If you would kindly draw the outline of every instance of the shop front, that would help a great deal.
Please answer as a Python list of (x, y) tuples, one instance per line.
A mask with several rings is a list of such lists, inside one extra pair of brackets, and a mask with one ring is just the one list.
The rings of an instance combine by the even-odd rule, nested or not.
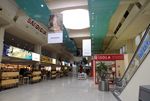
[(121, 78), (125, 70), (124, 57), (124, 55), (122, 54), (97, 54), (93, 56), (92, 63), (92, 75), (94, 79), (96, 85), (97, 84), (98, 84), (100, 79), (101, 79), (99, 76), (97, 71), (96, 68), (98, 64), (103, 63), (107, 66), (107, 79), (109, 83), (110, 84), (114, 84), (116, 78)]

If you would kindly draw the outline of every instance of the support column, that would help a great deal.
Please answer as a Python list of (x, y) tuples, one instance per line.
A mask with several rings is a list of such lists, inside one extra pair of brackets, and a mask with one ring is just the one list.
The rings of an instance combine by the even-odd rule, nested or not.
[[(40, 54), (41, 56), (41, 45), (35, 45), (34, 52)], [(37, 70), (38, 69), (39, 69), (40, 62), (38, 62), (35, 64)]]
[(41, 54), (41, 45), (35, 45), (34, 52), (40, 54)]
[(0, 64), (2, 60), (3, 51), (3, 47), (4, 43), (3, 44), (4, 40), (4, 35), (5, 29), (6, 28), (0, 27)]

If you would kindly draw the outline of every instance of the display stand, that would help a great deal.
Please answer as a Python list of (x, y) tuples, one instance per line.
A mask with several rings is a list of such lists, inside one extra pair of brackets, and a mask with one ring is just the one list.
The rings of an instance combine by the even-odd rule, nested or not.
[(41, 81), (41, 71), (33, 71), (32, 76), (31, 83), (33, 83)]
[(2, 89), (4, 89), (18, 86), (19, 80), (18, 76), (19, 78), (19, 72), (1, 72), (1, 84), (0, 85)]

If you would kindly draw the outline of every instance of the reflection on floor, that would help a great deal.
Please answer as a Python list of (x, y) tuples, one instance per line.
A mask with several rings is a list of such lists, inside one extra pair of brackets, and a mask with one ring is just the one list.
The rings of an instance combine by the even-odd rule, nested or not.
[(111, 93), (112, 92), (100, 92), (97, 87), (93, 82), (92, 80), (78, 80), (75, 78), (62, 78), (60, 79), (44, 81), (40, 83), (29, 85), (27, 85), (12, 89), (0, 92), (0, 101), (117, 101)]

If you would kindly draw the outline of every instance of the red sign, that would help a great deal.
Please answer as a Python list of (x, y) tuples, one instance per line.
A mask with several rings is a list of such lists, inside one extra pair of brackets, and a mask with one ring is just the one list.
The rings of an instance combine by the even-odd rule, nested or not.
[(36, 29), (40, 32), (46, 35), (46, 30), (43, 30), (45, 29), (40, 26), (40, 25), (30, 18), (26, 21), (30, 24)]
[(94, 60), (101, 61), (110, 61), (119, 60), (123, 60), (124, 59), (124, 55), (122, 54), (98, 54), (94, 56)]

